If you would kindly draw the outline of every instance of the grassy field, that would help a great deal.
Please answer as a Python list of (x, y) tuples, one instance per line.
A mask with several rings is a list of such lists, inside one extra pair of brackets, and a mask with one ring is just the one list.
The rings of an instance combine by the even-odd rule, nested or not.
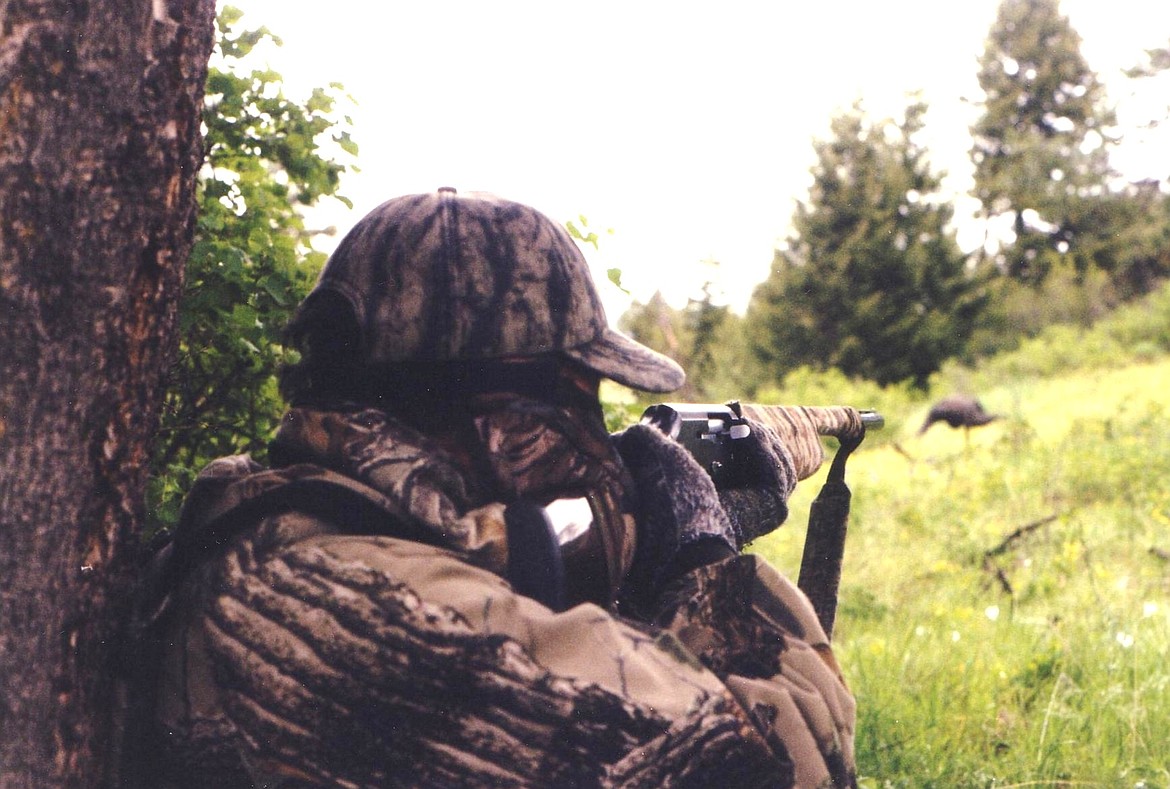
[[(834, 642), (859, 704), (858, 759), (864, 787), (1170, 787), (1170, 456), (1165, 443), (1170, 431), (1170, 359), (1156, 352), (1123, 365), (1040, 373), (1004, 363), (973, 381), (987, 409), (1005, 415), (1003, 420), (965, 434), (940, 424), (918, 437), (927, 402), (894, 398), (883, 406), (888, 426), (853, 456), (847, 476), (855, 496)], [(798, 487), (787, 526), (753, 546), (795, 578), (809, 505), (820, 486), (816, 477)], [(1031, 348), (1034, 365), (1043, 368), (1053, 355), (1079, 353), (1057, 341), (1052, 349)]]

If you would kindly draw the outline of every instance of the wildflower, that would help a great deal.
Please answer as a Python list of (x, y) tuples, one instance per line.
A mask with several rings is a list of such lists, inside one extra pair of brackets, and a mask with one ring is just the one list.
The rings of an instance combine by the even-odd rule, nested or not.
[(1135, 641), (1134, 636), (1124, 632), (1120, 631), (1115, 636), (1116, 640), (1123, 648), (1127, 649), (1132, 647)]
[(985, 610), (985, 616), (991, 621), (997, 621), (1000, 613), (1000, 608), (996, 605), (990, 605)]
[(1157, 603), (1153, 601), (1147, 601), (1143, 603), (1142, 616), (1146, 618), (1153, 616), (1158, 613), (1159, 607)]

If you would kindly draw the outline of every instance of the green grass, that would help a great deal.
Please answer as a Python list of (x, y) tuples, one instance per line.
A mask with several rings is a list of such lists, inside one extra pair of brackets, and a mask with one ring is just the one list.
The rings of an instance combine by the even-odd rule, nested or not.
[[(1145, 348), (1141, 357), (1092, 366), (1093, 354), (1063, 353), (1077, 362), (1056, 364), (1042, 357), (1053, 352), (1051, 341), (968, 375), (987, 407), (1007, 418), (964, 435), (941, 424), (916, 437), (928, 403), (899, 396), (886, 399), (887, 426), (851, 458), (847, 477), (855, 494), (834, 643), (859, 704), (857, 748), (863, 787), (1170, 787), (1170, 423), (1164, 404), (1170, 388), (1170, 360)], [(800, 484), (787, 526), (753, 546), (792, 576), (797, 573), (809, 502), (819, 489), (819, 477)], [(954, 381), (936, 384), (939, 394)]]

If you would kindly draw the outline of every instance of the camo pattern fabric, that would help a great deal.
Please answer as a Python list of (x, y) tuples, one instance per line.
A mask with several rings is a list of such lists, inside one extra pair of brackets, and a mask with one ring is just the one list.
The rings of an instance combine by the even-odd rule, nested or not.
[(853, 752), (855, 705), (828, 640), (806, 596), (790, 581), (755, 555), (742, 555), (723, 563), (702, 567), (686, 575), (664, 594), (655, 623), (676, 634), (687, 648), (720, 677), (771, 742), (783, 745), (776, 750), (792, 755), (791, 765), (796, 786), (853, 786), (856, 782)]
[(152, 623), (161, 658), (153, 755), (160, 787), (654, 786), (852, 787), (852, 700), (806, 601), (790, 584), (755, 557), (741, 557), (693, 572), (672, 585), (651, 623), (629, 621), (591, 603), (556, 612), (513, 592), (499, 572), (507, 541), (499, 506), (476, 504), (468, 483), (426, 441), (395, 424), (362, 417), (349, 435), (336, 417), (306, 415), (296, 435), (314, 438), (302, 449), (319, 460), (266, 471), (243, 457), (217, 461), (199, 478), (171, 549), (171, 567), (184, 569)]
[[(403, 196), (384, 202), (359, 221), (336, 247), (306, 305), (323, 292), (339, 293), (352, 307), (361, 330), (363, 360), (372, 366), (563, 354), (606, 377), (641, 390), (663, 392), (676, 390), (686, 379), (679, 364), (610, 328), (585, 258), (563, 227), (530, 207), (477, 191), (461, 194), (448, 188), (432, 193)], [(303, 308), (290, 328), (294, 334), (307, 310)]]

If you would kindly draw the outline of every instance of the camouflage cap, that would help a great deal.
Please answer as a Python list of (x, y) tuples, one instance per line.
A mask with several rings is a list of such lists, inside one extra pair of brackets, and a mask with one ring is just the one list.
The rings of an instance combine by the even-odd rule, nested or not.
[(374, 209), (347, 234), (329, 260), (307, 302), (320, 292), (333, 291), (350, 302), (361, 329), (362, 357), (373, 365), (535, 356), (559, 352), (603, 376), (644, 391), (667, 392), (681, 387), (686, 375), (675, 362), (610, 328), (583, 255), (564, 229), (534, 209), (484, 193), (461, 194), (444, 187), (436, 192), (394, 198)]

